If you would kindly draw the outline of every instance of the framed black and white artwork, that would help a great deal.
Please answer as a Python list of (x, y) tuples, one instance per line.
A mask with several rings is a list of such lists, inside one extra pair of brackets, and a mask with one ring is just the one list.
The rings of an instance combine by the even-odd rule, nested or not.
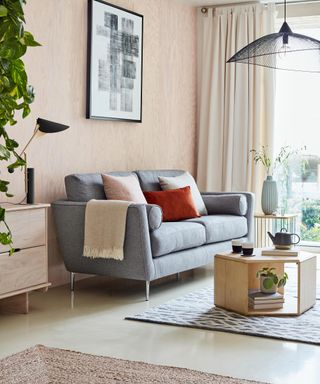
[(88, 62), (87, 85), (87, 110), (86, 117), (92, 119), (120, 120), (136, 122), (142, 122), (142, 81), (143, 59), (143, 16), (105, 2), (101, 0), (89, 0), (88, 7)]

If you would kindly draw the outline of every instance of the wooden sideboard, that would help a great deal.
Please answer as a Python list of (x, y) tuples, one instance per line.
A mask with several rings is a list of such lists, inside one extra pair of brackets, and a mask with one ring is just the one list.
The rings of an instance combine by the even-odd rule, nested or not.
[(4, 204), (0, 205), (6, 209), (6, 220), (12, 232), (14, 247), (17, 251), (11, 256), (9, 256), (9, 246), (1, 246), (0, 259), (0, 312), (28, 313), (29, 307), (29, 292), (36, 290), (41, 290), (46, 291), (51, 284), (48, 281), (48, 259), (47, 220), (49, 204), (17, 205)]

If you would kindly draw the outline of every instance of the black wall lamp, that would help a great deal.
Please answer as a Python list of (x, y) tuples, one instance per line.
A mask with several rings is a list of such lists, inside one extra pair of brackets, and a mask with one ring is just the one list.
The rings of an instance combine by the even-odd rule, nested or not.
[[(44, 134), (55, 133), (61, 132), (69, 128), (69, 126), (61, 124), (40, 118), (37, 118), (36, 125), (34, 131), (31, 137), (19, 155), (19, 156), (24, 158), (25, 162), (24, 168), (25, 182), (25, 187), (27, 202), (27, 204), (34, 204), (34, 168), (27, 168), (27, 158), (26, 151), (29, 146), (33, 140), (40, 132)], [(9, 173), (14, 173), (14, 169), (9, 169)]]

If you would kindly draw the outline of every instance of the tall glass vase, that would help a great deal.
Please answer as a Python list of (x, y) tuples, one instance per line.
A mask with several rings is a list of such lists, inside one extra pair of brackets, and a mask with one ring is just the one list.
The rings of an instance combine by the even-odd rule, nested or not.
[(278, 194), (277, 185), (276, 181), (273, 180), (272, 176), (267, 176), (267, 178), (264, 182), (263, 185), (261, 201), (262, 211), (263, 209), (264, 214), (269, 215), (274, 214), (276, 211), (278, 207)]

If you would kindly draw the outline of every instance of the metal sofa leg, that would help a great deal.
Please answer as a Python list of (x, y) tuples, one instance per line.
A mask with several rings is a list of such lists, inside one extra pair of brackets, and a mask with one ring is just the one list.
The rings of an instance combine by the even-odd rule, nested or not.
[(146, 281), (146, 284), (145, 289), (146, 289), (145, 293), (146, 297), (146, 301), (149, 301), (150, 283), (150, 281)]
[(74, 291), (75, 281), (75, 274), (74, 272), (70, 272), (70, 289), (72, 293)]

